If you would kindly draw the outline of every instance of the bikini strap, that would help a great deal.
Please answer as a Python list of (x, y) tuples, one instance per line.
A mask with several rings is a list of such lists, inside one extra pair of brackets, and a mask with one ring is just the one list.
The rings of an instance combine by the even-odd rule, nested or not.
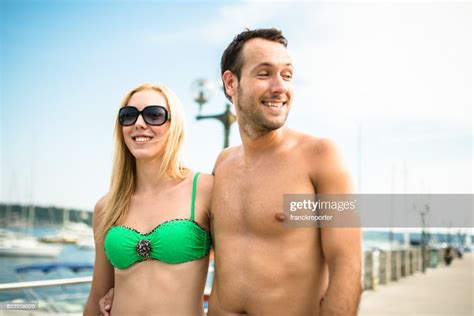
[(192, 197), (191, 208), (191, 220), (193, 220), (194, 221), (195, 205), (196, 189), (198, 176), (200, 175), (200, 172), (196, 172), (193, 179)]

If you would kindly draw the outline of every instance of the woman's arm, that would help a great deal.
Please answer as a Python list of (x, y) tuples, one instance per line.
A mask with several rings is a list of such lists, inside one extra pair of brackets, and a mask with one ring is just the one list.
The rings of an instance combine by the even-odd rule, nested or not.
[(93, 220), (93, 226), (95, 242), (95, 260), (93, 272), (93, 278), (89, 295), (83, 314), (89, 316), (93, 316), (100, 315), (99, 306), (99, 300), (106, 294), (109, 289), (114, 287), (114, 269), (105, 255), (103, 239), (99, 238), (97, 234), (102, 215), (102, 211), (105, 204), (105, 197), (104, 197), (98, 201), (94, 209)]
[(205, 211), (206, 218), (204, 227), (209, 227), (209, 221), (211, 213), (212, 194), (214, 177), (210, 174), (202, 173), (199, 177), (198, 181), (197, 196), (197, 204), (201, 206)]

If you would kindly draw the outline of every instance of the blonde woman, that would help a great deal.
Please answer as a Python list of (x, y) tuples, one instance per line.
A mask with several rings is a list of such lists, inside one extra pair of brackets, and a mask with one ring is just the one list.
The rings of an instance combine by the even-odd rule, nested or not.
[(99, 299), (105, 295), (109, 289), (115, 288), (111, 315), (203, 315), (203, 295), (209, 259), (208, 255), (211, 243), (209, 232), (209, 213), (213, 176), (193, 172), (184, 166), (180, 160), (180, 150), (185, 136), (182, 109), (179, 101), (169, 89), (159, 85), (143, 84), (129, 92), (123, 100), (115, 125), (115, 155), (110, 190), (96, 205), (94, 211), (94, 230), (96, 246), (96, 257), (90, 294), (84, 310), (84, 315), (99, 315)]

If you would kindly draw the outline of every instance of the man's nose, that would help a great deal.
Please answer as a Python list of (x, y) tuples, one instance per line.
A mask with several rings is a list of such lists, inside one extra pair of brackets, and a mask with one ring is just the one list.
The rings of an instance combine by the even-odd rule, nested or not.
[(275, 94), (277, 94), (286, 93), (288, 90), (291, 83), (284, 80), (281, 75), (277, 75), (273, 77), (271, 84), (271, 92)]

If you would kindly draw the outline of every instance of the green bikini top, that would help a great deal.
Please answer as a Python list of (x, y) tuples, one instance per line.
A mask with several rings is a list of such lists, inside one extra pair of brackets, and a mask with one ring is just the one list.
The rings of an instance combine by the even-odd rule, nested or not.
[(160, 224), (149, 233), (143, 234), (132, 228), (121, 226), (112, 226), (107, 232), (104, 242), (104, 246), (105, 252), (111, 264), (115, 267), (121, 269), (125, 269), (136, 263), (146, 260), (153, 259), (172, 264), (178, 264), (199, 259), (205, 256), (209, 253), (211, 242), (210, 234), (200, 226), (194, 219), (196, 189), (197, 179), (200, 173), (196, 173), (193, 180), (191, 211), (190, 219), (175, 219), (164, 222)]

